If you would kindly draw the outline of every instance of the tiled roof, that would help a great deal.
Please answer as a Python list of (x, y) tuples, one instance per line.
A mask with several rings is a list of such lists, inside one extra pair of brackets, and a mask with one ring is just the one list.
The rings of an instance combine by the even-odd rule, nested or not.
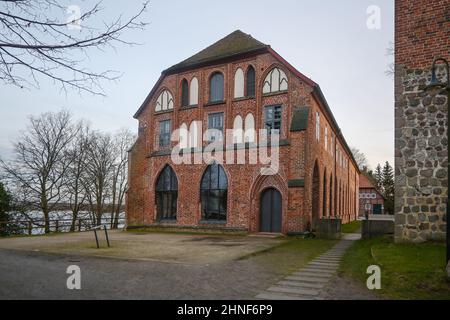
[(179, 70), (193, 67), (197, 65), (246, 53), (268, 48), (269, 46), (255, 39), (250, 35), (238, 30), (237, 30), (187, 59), (165, 70), (164, 73), (171, 73)]
[(362, 188), (372, 188), (376, 189), (375, 185), (370, 180), (364, 173), (361, 173), (360, 176), (359, 183), (359, 187)]

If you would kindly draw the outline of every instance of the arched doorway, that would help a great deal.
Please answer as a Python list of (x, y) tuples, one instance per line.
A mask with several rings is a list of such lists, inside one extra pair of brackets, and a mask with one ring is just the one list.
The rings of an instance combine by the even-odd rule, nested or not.
[(260, 231), (264, 232), (281, 233), (282, 208), (282, 202), (281, 193), (277, 189), (273, 188), (268, 188), (263, 191), (261, 195), (260, 210)]
[(316, 162), (314, 166), (312, 184), (312, 228), (315, 229), (315, 225), (318, 220), (319, 220), (320, 216), (319, 210), (320, 204), (320, 177), (319, 170), (317, 162)]

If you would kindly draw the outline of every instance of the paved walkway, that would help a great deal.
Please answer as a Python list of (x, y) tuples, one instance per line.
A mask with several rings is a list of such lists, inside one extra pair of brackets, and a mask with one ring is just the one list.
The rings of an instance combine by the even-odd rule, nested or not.
[(308, 263), (305, 267), (281, 280), (276, 284), (256, 296), (257, 299), (276, 300), (319, 300), (323, 299), (321, 295), (322, 291), (331, 281), (334, 277), (339, 266), (342, 256), (353, 241), (360, 239), (360, 234), (345, 234), (340, 242), (331, 249)]

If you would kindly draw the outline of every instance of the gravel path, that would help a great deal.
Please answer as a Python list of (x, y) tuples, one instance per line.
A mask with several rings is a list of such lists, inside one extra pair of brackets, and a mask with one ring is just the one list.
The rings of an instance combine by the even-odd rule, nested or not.
[[(189, 299), (253, 299), (255, 295), (274, 281), (274, 274), (268, 271), (250, 259), (207, 265), (196, 265), (143, 261), (90, 257), (71, 256), (33, 252), (0, 249), (0, 299)], [(66, 286), (67, 277), (66, 270), (69, 265), (78, 265), (81, 269), (81, 290), (69, 290)]]
[(287, 276), (283, 279), (257, 295), (256, 299), (275, 300), (330, 300), (353, 299), (376, 299), (375, 295), (367, 289), (362, 288), (360, 284), (348, 278), (343, 278), (336, 275), (342, 257), (347, 249), (351, 246), (353, 241), (360, 239), (360, 234), (345, 234), (340, 242), (331, 249), (313, 260), (297, 272)]

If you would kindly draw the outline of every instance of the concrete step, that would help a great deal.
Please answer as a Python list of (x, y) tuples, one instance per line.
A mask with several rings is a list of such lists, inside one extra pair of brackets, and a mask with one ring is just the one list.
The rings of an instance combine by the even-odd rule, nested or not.
[(319, 271), (327, 272), (326, 271), (334, 272), (339, 268), (335, 267), (322, 266), (316, 265), (308, 265), (303, 269), (302, 270), (306, 269), (310, 270), (314, 270), (314, 272)]
[(310, 289), (297, 288), (280, 286), (275, 286), (268, 289), (266, 290), (276, 292), (282, 293), (293, 294), (303, 296), (316, 296), (320, 293), (319, 292), (318, 290)]
[(258, 299), (271, 300), (314, 300), (314, 297), (308, 297), (296, 296), (287, 294), (272, 292), (266, 292), (264, 293), (259, 294), (255, 297)]
[(325, 285), (326, 284), (320, 283), (314, 283), (306, 282), (291, 280), (282, 280), (277, 283), (277, 285), (284, 286), (298, 287), (302, 288), (311, 289), (322, 289)]
[(312, 262), (307, 265), (309, 267), (316, 267), (318, 268), (323, 267), (331, 269), (335, 269), (339, 267), (339, 264), (323, 264), (319, 262), (318, 263), (314, 262)]
[(317, 258), (312, 261), (312, 262), (316, 262), (329, 263), (340, 263), (341, 260), (340, 259), (336, 259), (322, 258)]
[(326, 278), (313, 277), (299, 276), (288, 276), (284, 279), (289, 280), (293, 280), (305, 282), (320, 283), (326, 283), (330, 280)]
[(301, 270), (303, 271), (296, 272), (291, 275), (295, 276), (299, 276), (312, 277), (326, 278), (330, 278), (332, 277), (334, 273), (332, 272), (327, 271), (317, 272), (311, 272), (305, 271)]
[(309, 265), (325, 266), (327, 267), (338, 267), (339, 265), (339, 263), (331, 262), (324, 262), (316, 261), (312, 261), (307, 264)]

